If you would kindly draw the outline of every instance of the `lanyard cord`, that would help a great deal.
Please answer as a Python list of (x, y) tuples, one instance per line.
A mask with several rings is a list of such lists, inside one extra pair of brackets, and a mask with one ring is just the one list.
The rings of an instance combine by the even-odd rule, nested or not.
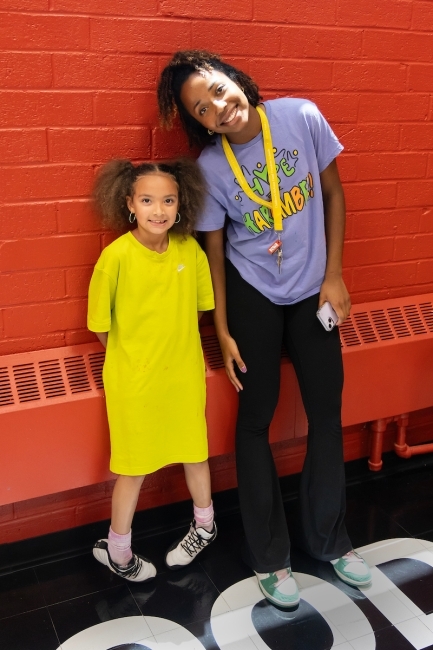
[(263, 135), (264, 149), (271, 196), (271, 202), (263, 199), (255, 194), (250, 187), (245, 177), (229, 143), (225, 134), (222, 135), (222, 144), (225, 155), (236, 178), (245, 194), (252, 200), (272, 210), (272, 214), (274, 222), (274, 230), (277, 232), (283, 232), (282, 217), (282, 211), (279, 190), (279, 186), (271, 134), (269, 123), (266, 114), (261, 107), (257, 106), (257, 110), (261, 121)]

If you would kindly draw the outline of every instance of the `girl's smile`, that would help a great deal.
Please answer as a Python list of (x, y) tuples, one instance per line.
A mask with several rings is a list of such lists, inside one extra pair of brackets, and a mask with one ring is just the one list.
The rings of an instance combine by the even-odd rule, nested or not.
[(261, 128), (259, 117), (254, 107), (250, 105), (241, 88), (233, 81), (223, 73), (217, 70), (199, 70), (191, 75), (183, 84), (180, 95), (181, 100), (187, 111), (193, 117), (208, 130), (227, 135), (230, 141), (239, 143), (248, 141), (260, 132)]

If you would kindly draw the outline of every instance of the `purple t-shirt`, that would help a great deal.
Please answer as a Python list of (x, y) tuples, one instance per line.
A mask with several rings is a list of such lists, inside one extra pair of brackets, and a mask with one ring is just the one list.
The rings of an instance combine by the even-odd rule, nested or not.
[[(323, 205), (319, 174), (327, 167), (343, 148), (323, 116), (312, 102), (302, 99), (283, 98), (264, 102), (271, 130), (283, 212), (283, 259), (281, 275), (278, 270), (276, 253), (270, 254), (267, 250), (276, 239), (267, 208), (249, 199), (241, 189), (232, 172), (222, 148), (221, 138), (203, 150), (198, 160), (208, 185), (206, 205), (197, 227), (198, 231), (212, 231), (222, 228), (228, 214), (227, 243), (226, 255), (245, 280), (276, 304), (285, 305), (295, 303), (318, 292), (323, 281), (326, 262), (326, 248)], [(271, 200), (261, 132), (250, 142), (240, 145), (231, 145), (248, 183), (254, 192), (266, 200)]]

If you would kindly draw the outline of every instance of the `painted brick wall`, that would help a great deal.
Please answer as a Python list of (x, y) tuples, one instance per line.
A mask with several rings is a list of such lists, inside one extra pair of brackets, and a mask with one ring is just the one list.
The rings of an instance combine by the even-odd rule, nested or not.
[[(159, 71), (175, 48), (198, 47), (217, 51), (256, 78), (266, 98), (287, 95), (308, 97), (317, 103), (346, 147), (339, 160), (349, 210), (344, 275), (355, 302), (433, 291), (433, 2), (417, 0), (364, 0), (363, 4), (348, 0), (272, 0), (107, 0), (0, 0), (0, 355), (92, 341), (93, 337), (85, 328), (86, 294), (90, 273), (101, 249), (113, 236), (101, 230), (89, 206), (88, 196), (97, 166), (111, 158), (160, 159), (184, 152), (187, 144), (178, 130), (168, 135), (158, 128), (154, 92)], [(110, 483), (0, 508), (0, 542), (12, 541), (109, 517)], [(144, 508), (187, 497), (180, 468), (167, 468), (148, 481), (139, 503)], [(212, 460), (215, 491), (235, 485), (233, 457)], [(366, 432), (345, 432), (346, 457), (354, 458), (368, 455)], [(276, 450), (279, 471), (286, 474), (300, 469), (304, 450)], [(431, 436), (432, 410), (415, 422), (415, 438)]]
[(339, 163), (346, 190), (348, 213), (345, 276), (355, 302), (431, 291), (433, 287), (433, 2), (417, 0), (367, 0), (361, 4), (348, 0), (275, 0), (270, 4), (255, 0), (109, 0), (0, 0), (0, 202), (0, 354), (92, 341), (85, 328), (86, 290), (93, 263), (111, 235), (100, 230), (87, 199), (97, 165), (117, 155), (136, 159), (165, 158), (185, 151), (185, 141), (178, 130), (169, 136), (158, 128), (154, 93), (157, 77), (169, 54), (177, 48), (197, 47), (217, 50), (256, 78), (266, 97), (286, 95), (305, 96), (316, 101), (346, 147)]

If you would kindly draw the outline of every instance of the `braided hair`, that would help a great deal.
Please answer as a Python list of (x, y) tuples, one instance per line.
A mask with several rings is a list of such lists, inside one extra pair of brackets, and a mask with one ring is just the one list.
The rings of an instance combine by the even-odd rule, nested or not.
[(134, 195), (134, 185), (138, 178), (150, 174), (161, 173), (170, 175), (177, 185), (179, 194), (179, 211), (182, 217), (180, 222), (174, 224), (170, 230), (181, 235), (186, 235), (194, 232), (196, 222), (204, 204), (205, 182), (198, 166), (192, 159), (183, 158), (173, 162), (163, 163), (144, 163), (136, 165), (127, 160), (114, 160), (106, 164), (100, 169), (95, 181), (92, 196), (94, 204), (101, 218), (102, 223), (105, 227), (122, 232), (130, 229), (129, 214), (126, 199)]
[(157, 90), (158, 105), (162, 125), (170, 130), (174, 119), (178, 113), (183, 128), (187, 135), (191, 147), (195, 145), (202, 147), (210, 143), (214, 139), (203, 126), (187, 112), (180, 98), (181, 89), (186, 80), (195, 72), (202, 70), (208, 71), (216, 70), (224, 74), (242, 88), (250, 104), (256, 107), (261, 100), (258, 87), (249, 75), (223, 61), (219, 55), (202, 50), (185, 50), (176, 52), (161, 74)]

